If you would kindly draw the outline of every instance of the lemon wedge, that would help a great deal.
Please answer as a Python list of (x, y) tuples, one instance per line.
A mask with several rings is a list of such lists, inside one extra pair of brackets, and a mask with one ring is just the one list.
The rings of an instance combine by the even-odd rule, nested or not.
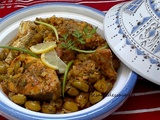
[(41, 54), (41, 59), (43, 63), (47, 66), (56, 70), (59, 70), (60, 73), (64, 73), (67, 66), (59, 57), (57, 54), (57, 53), (54, 49), (50, 51), (45, 53)]
[(57, 46), (55, 41), (50, 41), (52, 42), (46, 42), (37, 44), (30, 47), (30, 49), (33, 53), (40, 54), (44, 53), (49, 51)]

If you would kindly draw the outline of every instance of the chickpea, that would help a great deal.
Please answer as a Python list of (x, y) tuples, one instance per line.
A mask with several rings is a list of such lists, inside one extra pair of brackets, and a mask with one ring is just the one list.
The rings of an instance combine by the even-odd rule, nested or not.
[(15, 103), (19, 105), (23, 105), (25, 103), (27, 99), (25, 95), (21, 94), (19, 94), (11, 96), (11, 100)]
[(45, 103), (45, 101), (42, 105), (42, 107), (41, 111), (44, 113), (46, 113), (51, 114), (56, 113), (56, 108), (54, 104), (50, 103)]
[(78, 106), (82, 108), (88, 101), (89, 95), (89, 93), (86, 93), (82, 92), (75, 98), (75, 102), (76, 102)]
[(63, 108), (71, 112), (73, 112), (78, 111), (78, 107), (76, 103), (75, 102), (67, 101), (66, 101), (63, 106)]
[(103, 97), (102, 93), (98, 92), (99, 91), (95, 91), (91, 93), (90, 92), (89, 101), (93, 104), (94, 104), (102, 100), (103, 98)]
[(89, 88), (89, 85), (87, 83), (80, 81), (76, 80), (78, 81), (75, 81), (72, 83), (72, 87), (73, 86), (76, 88), (85, 92), (88, 92)]
[(39, 101), (27, 101), (25, 104), (25, 108), (33, 111), (40, 111), (41, 110), (41, 106)]

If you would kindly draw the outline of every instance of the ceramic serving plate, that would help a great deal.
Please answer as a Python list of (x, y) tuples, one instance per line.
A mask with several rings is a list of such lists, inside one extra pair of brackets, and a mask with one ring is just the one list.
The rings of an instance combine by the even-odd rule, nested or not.
[[(103, 118), (111, 114), (112, 113), (121, 106), (124, 102), (131, 94), (133, 88), (136, 82), (137, 76), (132, 70), (127, 67), (122, 63), (121, 62), (121, 67), (119, 68), (117, 81), (115, 83), (113, 88), (108, 95), (103, 100), (96, 104), (91, 107), (88, 108), (77, 112), (65, 114), (47, 114), (36, 112), (31, 111), (17, 105), (10, 100), (8, 98), (3, 92), (0, 88), (0, 114), (8, 119), (13, 119), (11, 120), (18, 119), (29, 120), (34, 119), (38, 120), (42, 119), (45, 120), (49, 119), (62, 120), (67, 120), (83, 119), (87, 120), (96, 119), (98, 120)], [(41, 17), (43, 18), (50, 17), (54, 15), (57, 17), (61, 17), (74, 19), (76, 20), (85, 21), (93, 25), (93, 26), (97, 26), (98, 28), (97, 32), (103, 37), (104, 37), (103, 28), (103, 22), (105, 14), (100, 11), (97, 10), (92, 8), (80, 5), (65, 3), (49, 3), (45, 4), (40, 4), (27, 7), (12, 13), (0, 20), (0, 45), (5, 45), (15, 36), (20, 22), (24, 20), (33, 20), (37, 17)]]

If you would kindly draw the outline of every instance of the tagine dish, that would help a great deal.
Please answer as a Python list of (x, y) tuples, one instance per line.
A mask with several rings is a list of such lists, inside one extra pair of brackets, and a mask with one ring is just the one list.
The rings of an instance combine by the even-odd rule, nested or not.
[(52, 16), (47, 18), (42, 18), (38, 17), (33, 21), (25, 20), (27, 21), (21, 21), (18, 28), (17, 34), (10, 43), (6, 46), (0, 46), (2, 48), (0, 56), (0, 84), (4, 92), (8, 97), (12, 101), (17, 104), (25, 108), (33, 111), (51, 114), (62, 114), (74, 112), (87, 108), (97, 103), (103, 99), (111, 90), (117, 78), (117, 71), (120, 66), (120, 62), (118, 58), (114, 55), (107, 44), (105, 39), (100, 36), (97, 32), (98, 26), (93, 26), (89, 23), (61, 17)]

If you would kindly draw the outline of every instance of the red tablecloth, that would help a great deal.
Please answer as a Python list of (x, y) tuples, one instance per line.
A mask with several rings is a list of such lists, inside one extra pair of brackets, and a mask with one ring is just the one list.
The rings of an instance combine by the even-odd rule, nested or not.
[[(105, 120), (137, 120), (141, 119), (146, 120), (159, 120), (160, 118), (160, 86), (153, 83), (139, 76), (135, 87), (132, 94), (122, 106), (115, 112), (111, 115), (104, 119)], [(114, 5), (124, 1), (126, 0), (62, 0), (64, 1), (60, 0), (0, 0), (0, 18), (1, 18), (10, 13), (21, 8), (35, 4), (47, 2), (68, 2), (85, 5), (88, 6), (98, 9), (104, 12), (105, 12)], [(4, 120), (6, 119), (1, 116), (0, 115), (0, 120)], [(160, 79), (160, 78), (156, 78), (159, 79)]]

